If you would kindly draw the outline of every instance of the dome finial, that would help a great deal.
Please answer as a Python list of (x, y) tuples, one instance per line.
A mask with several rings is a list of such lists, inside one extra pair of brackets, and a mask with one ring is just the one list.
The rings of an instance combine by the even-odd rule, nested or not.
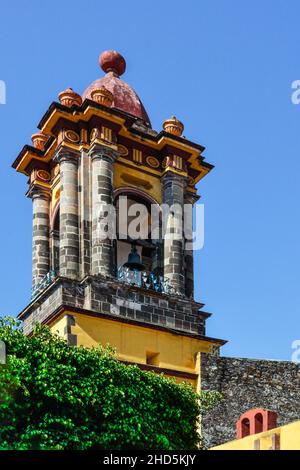
[(81, 106), (82, 102), (82, 100), (81, 96), (76, 93), (72, 88), (69, 88), (59, 93), (58, 97), (61, 104), (68, 107), (72, 107), (74, 105)]
[(178, 120), (175, 116), (172, 116), (172, 117), (168, 119), (163, 122), (163, 129), (167, 132), (174, 135), (179, 136), (181, 136), (184, 129), (184, 126), (182, 122)]
[(105, 73), (112, 72), (116, 74), (118, 76), (122, 75), (125, 72), (126, 68), (126, 62), (122, 55), (116, 51), (112, 50), (107, 50), (109, 51), (104, 51), (99, 57), (99, 62), (100, 66)]

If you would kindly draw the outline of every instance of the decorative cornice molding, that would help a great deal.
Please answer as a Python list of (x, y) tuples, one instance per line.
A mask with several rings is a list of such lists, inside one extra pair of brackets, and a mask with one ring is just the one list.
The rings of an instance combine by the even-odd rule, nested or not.
[(57, 149), (53, 158), (53, 161), (59, 163), (66, 161), (78, 164), (78, 162), (80, 155), (80, 151), (77, 151), (65, 145), (61, 145)]
[(91, 145), (91, 146), (88, 153), (92, 160), (99, 159), (106, 159), (113, 163), (117, 157), (118, 156), (118, 152), (110, 147), (100, 144), (96, 142)]
[(39, 184), (34, 184), (32, 185), (31, 185), (27, 193), (26, 192), (26, 196), (32, 199), (41, 199), (50, 200), (51, 197), (50, 190), (42, 186), (37, 185)]
[(194, 205), (200, 198), (201, 196), (191, 192), (187, 191), (184, 195), (184, 203), (190, 204)]
[(164, 186), (165, 186), (174, 182), (175, 182), (180, 185), (184, 188), (186, 188), (188, 182), (188, 178), (186, 174), (187, 173), (184, 173), (180, 174), (179, 172), (172, 169), (167, 169), (169, 170), (165, 171), (161, 178), (162, 184)]

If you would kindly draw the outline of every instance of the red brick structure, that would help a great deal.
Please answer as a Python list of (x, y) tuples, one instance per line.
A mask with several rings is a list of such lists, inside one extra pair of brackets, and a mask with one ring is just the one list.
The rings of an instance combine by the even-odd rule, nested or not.
[(239, 439), (251, 435), (270, 430), (277, 427), (277, 413), (272, 411), (259, 408), (248, 410), (248, 411), (242, 414), (240, 418), (236, 424), (237, 435), (237, 439)]

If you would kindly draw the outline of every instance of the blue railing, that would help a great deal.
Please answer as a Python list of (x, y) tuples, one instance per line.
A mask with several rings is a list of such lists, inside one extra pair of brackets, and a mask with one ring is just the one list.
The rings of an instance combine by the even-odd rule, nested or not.
[(51, 284), (56, 277), (57, 275), (55, 271), (53, 269), (46, 274), (32, 290), (31, 297), (32, 300), (36, 297), (47, 287)]
[(152, 272), (149, 273), (145, 272), (141, 272), (136, 270), (132, 270), (127, 267), (121, 266), (118, 270), (118, 280), (127, 284), (132, 285), (157, 292), (167, 294), (174, 294), (175, 292), (174, 288), (170, 284), (169, 279), (163, 277)]

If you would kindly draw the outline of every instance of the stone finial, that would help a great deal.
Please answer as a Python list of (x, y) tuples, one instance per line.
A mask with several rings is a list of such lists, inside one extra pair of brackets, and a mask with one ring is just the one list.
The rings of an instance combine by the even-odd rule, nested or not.
[(48, 140), (49, 136), (46, 135), (40, 132), (33, 134), (31, 137), (32, 142), (34, 147), (40, 150), (44, 150), (45, 145)]
[(76, 93), (72, 88), (68, 88), (60, 93), (58, 95), (60, 103), (65, 106), (70, 107), (74, 105), (80, 106), (82, 104), (82, 100), (81, 96)]
[(172, 116), (171, 118), (164, 121), (163, 124), (163, 129), (167, 132), (174, 135), (179, 136), (181, 136), (184, 129), (184, 127), (183, 123), (178, 120), (175, 116)]
[(113, 95), (105, 86), (92, 90), (91, 95), (92, 100), (98, 103), (108, 107), (111, 107), (113, 102)]
[(119, 52), (112, 50), (107, 50), (102, 53), (99, 58), (99, 62), (100, 66), (105, 73), (113, 72), (114, 74), (118, 76), (122, 75), (125, 71), (126, 67), (126, 62), (124, 58)]

